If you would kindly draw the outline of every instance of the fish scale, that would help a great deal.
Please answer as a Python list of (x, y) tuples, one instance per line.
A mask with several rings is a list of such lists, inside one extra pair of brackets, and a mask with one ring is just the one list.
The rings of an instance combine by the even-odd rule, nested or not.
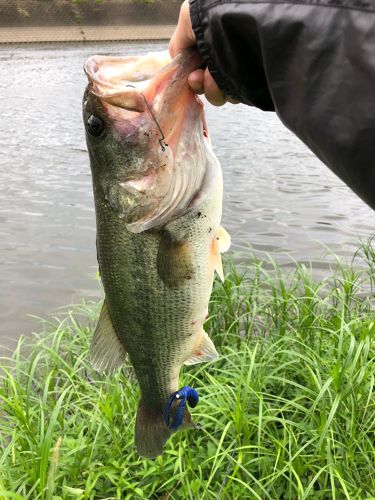
[[(187, 408), (180, 406), (185, 400), (173, 399), (178, 390), (178, 380), (181, 366), (215, 359), (218, 355), (212, 342), (203, 330), (215, 268), (222, 277), (220, 250), (228, 248), (229, 238), (220, 226), (222, 201), (222, 177), (219, 163), (212, 151), (204, 126), (202, 104), (188, 88), (187, 76), (201, 61), (189, 50), (165, 67), (165, 56), (151, 55), (130, 60), (136, 68), (137, 80), (130, 85), (121, 78), (122, 72), (130, 79), (129, 58), (117, 58), (113, 63), (115, 70), (111, 70), (112, 59), (101, 56), (90, 58), (84, 67), (90, 81), (84, 97), (83, 113), (92, 174), (97, 226), (97, 252), (101, 278), (105, 293), (105, 299), (90, 349), (90, 359), (95, 369), (112, 372), (122, 364), (128, 354), (140, 387), (141, 397), (136, 418), (135, 441), (139, 453), (147, 458), (161, 454), (165, 442), (175, 429), (194, 426)], [(136, 88), (142, 69), (147, 75), (154, 72), (150, 82), (141, 82), (141, 91)], [(166, 408), (170, 414), (172, 425), (168, 427), (164, 414)], [(115, 87), (104, 77), (116, 74)], [(160, 123), (164, 125), (165, 138), (160, 139)], [(189, 389), (180, 394), (194, 394)]]
[[(170, 393), (179, 389), (171, 373), (173, 366), (183, 363), (186, 353), (186, 340), (190, 339), (202, 325), (206, 306), (211, 290), (213, 268), (200, 264), (200, 260), (196, 259), (195, 276), (182, 287), (177, 289), (166, 286), (157, 274), (156, 261), (159, 245), (160, 235), (153, 230), (149, 234), (135, 235), (126, 229), (125, 224), (106, 208), (100, 209), (103, 205), (96, 201), (98, 225), (97, 244), (101, 276), (112, 320), (135, 368), (144, 401), (162, 409)], [(203, 217), (203, 225), (195, 215), (190, 214), (178, 222), (180, 227), (186, 223), (188, 237), (203, 262), (209, 261), (205, 255), (212, 239), (207, 229), (216, 222)], [(198, 317), (200, 322), (191, 324)], [(135, 286), (141, 282), (141, 287)]]

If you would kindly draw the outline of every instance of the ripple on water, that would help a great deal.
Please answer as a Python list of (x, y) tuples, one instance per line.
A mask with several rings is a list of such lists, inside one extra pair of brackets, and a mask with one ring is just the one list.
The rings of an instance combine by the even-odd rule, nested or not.
[[(0, 101), (1, 105), (0, 164), (0, 273), (2, 280), (0, 291), (0, 343), (7, 337), (39, 328), (27, 314), (44, 315), (62, 305), (85, 298), (98, 298), (101, 294), (96, 276), (95, 222), (90, 172), (81, 117), (81, 98), (86, 81), (81, 67), (90, 54), (135, 54), (158, 48), (166, 48), (165, 44), (131, 44), (82, 44), (0, 46)], [(213, 144), (223, 168), (224, 192), (223, 224), (231, 233), (234, 251), (253, 252), (259, 257), (269, 252), (283, 267), (293, 268), (293, 259), (307, 264), (311, 261), (320, 274), (324, 275), (329, 267), (324, 259), (325, 245), (340, 255), (351, 255), (359, 236), (366, 238), (373, 230), (373, 213), (309, 152), (303, 144), (284, 128), (273, 113), (264, 113), (253, 108), (238, 105), (219, 108), (207, 107), (207, 120)]]

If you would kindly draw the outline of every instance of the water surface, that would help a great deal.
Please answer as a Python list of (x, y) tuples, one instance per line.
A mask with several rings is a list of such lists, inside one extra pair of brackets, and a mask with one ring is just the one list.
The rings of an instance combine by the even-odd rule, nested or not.
[[(9, 343), (6, 338), (13, 338), (41, 327), (27, 314), (45, 316), (63, 305), (100, 296), (100, 288), (96, 278), (95, 224), (90, 172), (81, 117), (81, 100), (86, 81), (82, 68), (85, 58), (94, 53), (123, 55), (140, 53), (157, 48), (166, 48), (165, 44), (157, 43), (149, 44), (101, 43), (80, 45), (59, 44), (8, 46), (0, 46), (0, 280), (0, 344)], [(328, 265), (323, 257), (326, 246), (340, 256), (352, 256), (359, 237), (366, 238), (374, 231), (373, 212), (336, 177), (296, 138), (281, 124), (275, 115), (240, 105), (220, 108), (207, 107), (207, 119), (215, 150), (222, 164), (225, 185), (223, 224), (232, 236), (234, 250), (248, 250), (250, 244), (259, 256), (267, 252), (283, 265), (288, 266), (293, 259), (304, 262), (312, 261), (315, 269), (323, 276)]]

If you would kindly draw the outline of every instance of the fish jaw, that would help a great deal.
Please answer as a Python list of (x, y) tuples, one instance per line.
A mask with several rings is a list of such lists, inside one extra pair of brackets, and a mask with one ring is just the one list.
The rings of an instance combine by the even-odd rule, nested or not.
[[(99, 181), (111, 206), (126, 223), (129, 230), (136, 233), (162, 226), (190, 209), (192, 200), (196, 199), (202, 187), (207, 168), (206, 162), (207, 150), (210, 146), (204, 124), (203, 107), (198, 97), (190, 90), (187, 79), (190, 72), (200, 65), (200, 58), (195, 51), (187, 51), (165, 66), (166, 55), (158, 53), (136, 58), (108, 58), (101, 56), (92, 56), (84, 66), (89, 80), (86, 109), (86, 121), (92, 113), (104, 121), (107, 131), (107, 140), (98, 141), (87, 134), (90, 155), (101, 157), (95, 163), (106, 163), (106, 157), (118, 156), (117, 170), (108, 175), (108, 168), (101, 166), (98, 172)], [(97, 142), (101, 142), (100, 148), (95, 147)]]

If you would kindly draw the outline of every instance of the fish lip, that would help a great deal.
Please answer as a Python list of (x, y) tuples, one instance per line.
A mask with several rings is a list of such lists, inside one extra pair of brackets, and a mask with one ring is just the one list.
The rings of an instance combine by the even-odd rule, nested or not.
[[(95, 55), (89, 57), (85, 63), (83, 68), (88, 80), (87, 88), (89, 93), (97, 97), (102, 101), (132, 111), (143, 112), (145, 108), (144, 100), (141, 96), (140, 85), (134, 85), (129, 81), (122, 87), (114, 85), (110, 78), (104, 79), (100, 76), (100, 69), (109, 60), (117, 62), (130, 62), (140, 58), (134, 57), (111, 57)], [(122, 98), (124, 105), (118, 105)]]
[[(142, 56), (126, 57), (111, 57), (99, 55), (94, 55), (88, 58), (84, 65), (84, 70), (88, 79), (87, 92), (100, 100), (106, 115), (113, 115), (112, 106), (129, 111), (146, 114), (160, 132), (159, 142), (162, 148), (167, 144), (175, 149), (179, 140), (181, 127), (184, 120), (184, 106), (176, 105), (176, 99), (174, 85), (180, 85), (185, 80), (187, 86), (187, 74), (201, 65), (202, 60), (196, 49), (186, 49), (174, 59), (168, 63), (164, 64), (166, 57), (164, 52), (150, 53)], [(202, 114), (202, 131), (204, 138), (208, 138), (207, 126), (203, 110), (203, 104), (199, 97), (190, 90), (190, 102), (194, 103)], [(136, 115), (124, 114), (116, 123), (133, 121)], [(161, 111), (165, 107), (175, 110), (166, 114)], [(152, 67), (152, 57), (156, 61), (153, 73), (148, 66)], [(176, 115), (172, 121), (167, 118), (167, 114)], [(154, 100), (161, 87), (160, 99)], [(148, 79), (143, 80), (141, 75), (146, 75)], [(120, 132), (123, 125), (118, 127)]]
[[(136, 77), (132, 79), (125, 80), (132, 86), (136, 88), (142, 87), (143, 82), (149, 82), (161, 72), (164, 74), (177, 69), (176, 74), (177, 79), (186, 76), (191, 72), (200, 67), (203, 60), (196, 49), (192, 48), (187, 48), (171, 60), (166, 51), (150, 52), (146, 55), (118, 57), (112, 56), (94, 55), (90, 56), (86, 61), (83, 68), (87, 77), (90, 82), (95, 82), (104, 86), (114, 88), (113, 82), (111, 84), (111, 79), (119, 78), (120, 73), (115, 71), (110, 72), (110, 78), (105, 79), (98, 76), (100, 72), (100, 67), (110, 60), (113, 64), (112, 67), (118, 64), (123, 66), (123, 74), (129, 76), (129, 67), (127, 74), (126, 67), (133, 65), (133, 70), (137, 76), (139, 69), (137, 63), (141, 66), (142, 62), (146, 65), (145, 74), (145, 78)], [(147, 68), (148, 59), (159, 60), (157, 65), (151, 70)]]
[(94, 70), (91, 69), (91, 65), (94, 60), (95, 62), (98, 56), (90, 56), (84, 64), (83, 68), (86, 75), (89, 81), (92, 81), (94, 78), (93, 74), (94, 75), (95, 74)]
[[(145, 111), (146, 107), (144, 92), (150, 83), (170, 59), (168, 54), (167, 60), (164, 52), (154, 53), (150, 52), (149, 54), (138, 56), (132, 56), (118, 57), (95, 55), (89, 57), (85, 63), (83, 68), (88, 80), (88, 86), (89, 92), (107, 103), (127, 110), (141, 112)], [(158, 53), (158, 57), (154, 56)]]
[[(175, 84), (186, 80), (189, 73), (201, 65), (202, 59), (196, 49), (187, 49), (171, 60), (167, 52), (151, 52), (143, 56), (125, 57), (112, 57), (97, 55), (90, 56), (85, 63), (83, 68), (89, 82), (88, 86), (89, 92), (110, 104), (129, 110), (142, 112), (150, 109), (156, 96), (162, 87), (161, 103), (174, 94), (170, 90)], [(164, 81), (168, 82), (166, 87)]]

